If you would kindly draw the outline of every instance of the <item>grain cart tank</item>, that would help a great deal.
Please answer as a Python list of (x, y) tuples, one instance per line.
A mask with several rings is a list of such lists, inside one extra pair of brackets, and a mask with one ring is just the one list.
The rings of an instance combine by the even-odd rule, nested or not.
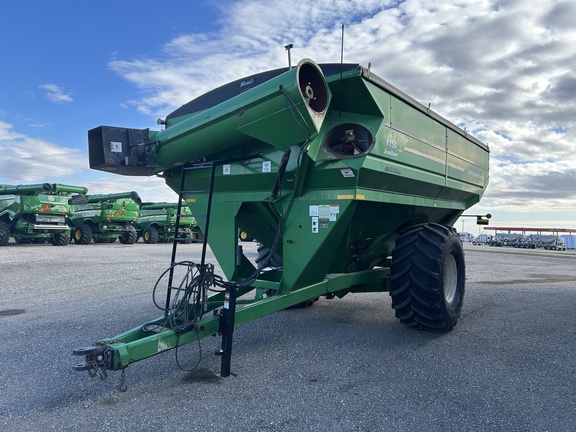
[(145, 243), (155, 244), (159, 241), (166, 242), (173, 241), (175, 234), (177, 221), (180, 240), (184, 242), (199, 241), (203, 237), (190, 210), (187, 206), (180, 206), (181, 212), (178, 214), (178, 203), (158, 202), (152, 203), (144, 203), (140, 206), (140, 210), (137, 222), (138, 228)]
[[(166, 127), (160, 131), (101, 126), (88, 132), (91, 168), (126, 175), (160, 175), (190, 206), (224, 274), (215, 274), (213, 265), (205, 262), (206, 242), (198, 263), (184, 262), (190, 279), (172, 280), (172, 270), (181, 263), (171, 263), (165, 301), (155, 301), (164, 315), (146, 324), (72, 353), (85, 358), (75, 369), (99, 373), (126, 368), (130, 363), (219, 332), (222, 336), (221, 376), (229, 376), (233, 329), (237, 325), (295, 305), (309, 305), (321, 296), (330, 299), (354, 292), (389, 292), (397, 318), (405, 325), (435, 332), (451, 331), (460, 316), (465, 288), (465, 265), (462, 245), (453, 224), (464, 211), (479, 201), (488, 183), (489, 153), (487, 146), (358, 64), (320, 65), (304, 58), (295, 68), (274, 70), (243, 78), (198, 97), (158, 122)], [(246, 257), (237, 242), (240, 229), (268, 248), (267, 258), (257, 265)]]
[(17, 243), (43, 243), (47, 241), (58, 246), (67, 246), (70, 240), (69, 218), (73, 212), (73, 206), (68, 203), (72, 194), (84, 194), (88, 191), (84, 187), (59, 184), (42, 183), (44, 184), (18, 185), (0, 185), (0, 246), (8, 245), (9, 237), (13, 237)]
[(88, 195), (82, 204), (75, 205), (75, 212), (71, 221), (74, 228), (74, 241), (78, 244), (88, 244), (93, 240), (97, 243), (111, 243), (119, 239), (122, 244), (134, 244), (137, 239), (136, 226), (141, 201), (136, 191), (109, 194)]

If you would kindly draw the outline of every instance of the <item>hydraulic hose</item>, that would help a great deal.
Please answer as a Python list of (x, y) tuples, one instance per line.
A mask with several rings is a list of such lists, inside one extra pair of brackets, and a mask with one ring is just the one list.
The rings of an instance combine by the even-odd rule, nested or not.
[(275, 198), (279, 191), (281, 183), (283, 179), (288, 161), (291, 153), (291, 149), (289, 148), (284, 152), (277, 175), (271, 194), (271, 198)]

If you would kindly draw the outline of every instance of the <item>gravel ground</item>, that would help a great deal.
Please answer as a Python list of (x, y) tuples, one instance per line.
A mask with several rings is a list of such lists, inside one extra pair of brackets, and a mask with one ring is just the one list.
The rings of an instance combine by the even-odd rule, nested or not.
[[(160, 315), (151, 302), (152, 285), (169, 264), (171, 245), (114, 245), (10, 245), (0, 249), (2, 348), (0, 352), (0, 423), (3, 432), (28, 430), (171, 431), (571, 431), (576, 429), (576, 324), (576, 253), (466, 246), (467, 288), (462, 318), (451, 333), (438, 335), (405, 328), (395, 319), (387, 293), (347, 295), (344, 299), (320, 300), (311, 308), (282, 311), (236, 328), (231, 377), (223, 380), (217, 377), (220, 365), (213, 353), (220, 345), (220, 338), (203, 339), (200, 348), (195, 343), (178, 349), (178, 362), (185, 367), (195, 364), (201, 354), (199, 368), (189, 373), (178, 368), (174, 350), (129, 366), (126, 375), (128, 392), (117, 392), (119, 373), (113, 371), (105, 382), (73, 370), (72, 350), (132, 328)], [(180, 259), (200, 260), (200, 245), (180, 245)], [(246, 254), (255, 254), (255, 244), (244, 244)]]

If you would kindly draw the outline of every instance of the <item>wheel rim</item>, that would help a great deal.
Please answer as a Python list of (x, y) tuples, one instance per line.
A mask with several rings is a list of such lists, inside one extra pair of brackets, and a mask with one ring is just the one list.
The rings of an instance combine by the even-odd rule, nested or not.
[(454, 299), (457, 291), (458, 278), (457, 265), (454, 255), (449, 254), (445, 262), (444, 267), (444, 271), (443, 286), (444, 296), (447, 303), (451, 303)]

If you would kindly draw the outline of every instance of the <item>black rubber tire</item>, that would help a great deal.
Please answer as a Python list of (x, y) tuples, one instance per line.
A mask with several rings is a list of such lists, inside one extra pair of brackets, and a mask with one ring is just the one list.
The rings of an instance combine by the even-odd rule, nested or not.
[(78, 226), (74, 232), (74, 241), (76, 244), (80, 244), (84, 245), (88, 244), (92, 241), (93, 235), (92, 229), (88, 224), (83, 223)]
[(313, 306), (315, 302), (319, 300), (319, 297), (316, 297), (300, 303), (299, 303), (291, 307), (292, 308), (305, 308)]
[(144, 230), (143, 235), (143, 239), (145, 243), (152, 244), (156, 244), (158, 241), (158, 231), (154, 226), (150, 226)]
[(465, 292), (465, 263), (463, 247), (458, 234), (449, 226), (429, 223), (410, 227), (401, 234), (392, 253), (391, 274), (390, 278), (392, 303), (396, 316), (402, 324), (434, 332), (448, 332), (455, 326), (460, 316)]
[(54, 234), (51, 240), (51, 244), (55, 246), (67, 246), (70, 242), (70, 234), (68, 233), (63, 232), (59, 232)]
[(123, 233), (120, 237), (120, 241), (122, 244), (126, 244), (130, 245), (135, 243), (137, 239), (138, 236), (136, 230), (131, 226), (127, 226), (127, 231)]
[(275, 253), (271, 258), (269, 262), (265, 266), (265, 261), (268, 256), (270, 252), (270, 248), (263, 245), (259, 245), (257, 249), (258, 255), (255, 261), (259, 269), (269, 266), (273, 268), (279, 268), (283, 266), (283, 259), (279, 254)]
[(191, 237), (191, 242), (202, 242), (204, 239), (203, 233), (201, 231), (199, 227), (195, 226), (192, 230)]
[(9, 240), (10, 228), (8, 224), (6, 222), (0, 221), (0, 246), (5, 246), (8, 244)]
[[(270, 248), (266, 246), (260, 244), (257, 249), (258, 255), (255, 261), (259, 269), (264, 268), (266, 258), (267, 258), (270, 252)], [(283, 266), (283, 259), (278, 253), (274, 253), (267, 265), (273, 268), (279, 268)], [(298, 303), (289, 308), (306, 308), (312, 306), (315, 302), (319, 300), (319, 296), (311, 299)], [(272, 290), (268, 290), (264, 292), (268, 296), (274, 296), (276, 291)]]

